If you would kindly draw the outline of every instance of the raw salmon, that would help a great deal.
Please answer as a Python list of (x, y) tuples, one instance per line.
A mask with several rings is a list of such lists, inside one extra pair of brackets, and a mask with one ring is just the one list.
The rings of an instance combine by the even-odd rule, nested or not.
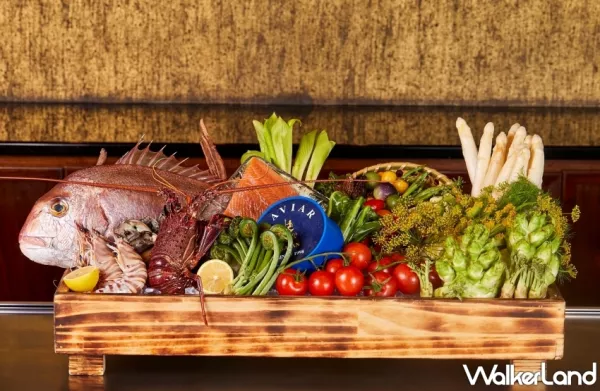
[[(223, 213), (230, 217), (240, 216), (251, 218), (257, 220), (265, 209), (275, 202), (287, 197), (300, 195), (291, 184), (272, 187), (242, 191), (233, 193), (230, 201), (226, 209)], [(247, 165), (236, 187), (239, 189), (251, 186), (263, 185), (275, 183), (287, 183), (286, 179), (280, 175), (264, 161), (258, 158), (251, 158), (247, 163)]]

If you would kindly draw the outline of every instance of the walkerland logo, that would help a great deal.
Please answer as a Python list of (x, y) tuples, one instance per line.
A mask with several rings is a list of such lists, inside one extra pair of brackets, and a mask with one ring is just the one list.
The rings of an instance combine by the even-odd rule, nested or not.
[(514, 365), (506, 365), (506, 369), (504, 372), (498, 371), (498, 365), (494, 365), (490, 373), (486, 374), (485, 370), (480, 366), (476, 369), (474, 374), (471, 374), (467, 365), (463, 365), (466, 374), (471, 385), (475, 385), (480, 378), (487, 385), (502, 385), (506, 386), (519, 385), (536, 385), (540, 383), (547, 385), (595, 385), (597, 376), (597, 365), (595, 361), (592, 365), (592, 370), (581, 373), (577, 371), (561, 371), (555, 372), (550, 378), (546, 372), (546, 363), (542, 363), (540, 372), (515, 372)]

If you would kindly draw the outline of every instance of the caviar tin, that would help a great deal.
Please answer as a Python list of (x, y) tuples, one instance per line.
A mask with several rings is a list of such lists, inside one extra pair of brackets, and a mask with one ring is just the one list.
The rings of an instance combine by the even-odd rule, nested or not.
[[(309, 197), (301, 196), (294, 196), (282, 199), (268, 207), (259, 218), (259, 223), (282, 224), (292, 231), (296, 239), (294, 250), (289, 263), (311, 256), (329, 252), (339, 252), (343, 248), (344, 240), (341, 230), (335, 222), (327, 216), (325, 211), (319, 203)], [(314, 264), (307, 260), (291, 267), (295, 269), (309, 272), (322, 265), (328, 257), (320, 256), (311, 260)]]

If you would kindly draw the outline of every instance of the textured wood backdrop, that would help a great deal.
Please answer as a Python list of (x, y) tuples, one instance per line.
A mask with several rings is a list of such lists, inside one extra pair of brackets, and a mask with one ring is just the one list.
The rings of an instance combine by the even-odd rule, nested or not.
[(518, 122), (527, 128), (528, 132), (541, 134), (546, 145), (563, 146), (600, 146), (600, 112), (592, 109), (574, 108), (549, 109), (545, 108), (476, 109), (472, 108), (403, 107), (381, 109), (373, 107), (243, 106), (159, 105), (104, 105), (22, 104), (0, 104), (0, 141), (41, 142), (114, 142), (135, 143), (143, 133), (146, 139), (164, 143), (199, 143), (199, 120), (203, 118), (216, 144), (257, 143), (252, 120), (265, 120), (273, 111), (287, 119), (299, 118), (303, 125), (295, 127), (295, 143), (305, 132), (315, 129), (327, 129), (330, 138), (342, 145), (460, 145), (455, 125), (457, 116), (465, 117), (478, 142), (484, 126), (489, 120), (495, 124), (496, 132), (507, 131), (513, 123)]
[(3, 0), (0, 12), (0, 100), (73, 101), (230, 102), (327, 104), (334, 103), (380, 104), (571, 105), (594, 106), (600, 104), (600, 0), (519, 0), (479, 1), (445, 0), (425, 2), (402, 0), (356, 1), (338, 0), (305, 0), (282, 2), (278, 0), (227, 1), (223, 0), (102, 0)]

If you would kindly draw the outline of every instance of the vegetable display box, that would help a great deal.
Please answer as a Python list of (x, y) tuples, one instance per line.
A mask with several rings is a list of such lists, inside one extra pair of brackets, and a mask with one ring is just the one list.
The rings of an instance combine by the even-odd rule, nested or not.
[(69, 355), (69, 374), (74, 375), (103, 375), (105, 370), (105, 355), (152, 355), (302, 357), (374, 358), (499, 359), (513, 360), (516, 370), (539, 370), (543, 361), (559, 359), (563, 357), (565, 303), (557, 289), (552, 285), (547, 299), (433, 299), (398, 297), (302, 297), (205, 295), (208, 327), (203, 321), (200, 297), (196, 295), (145, 295), (72, 293), (61, 280), (54, 299), (55, 309), (55, 352)]

